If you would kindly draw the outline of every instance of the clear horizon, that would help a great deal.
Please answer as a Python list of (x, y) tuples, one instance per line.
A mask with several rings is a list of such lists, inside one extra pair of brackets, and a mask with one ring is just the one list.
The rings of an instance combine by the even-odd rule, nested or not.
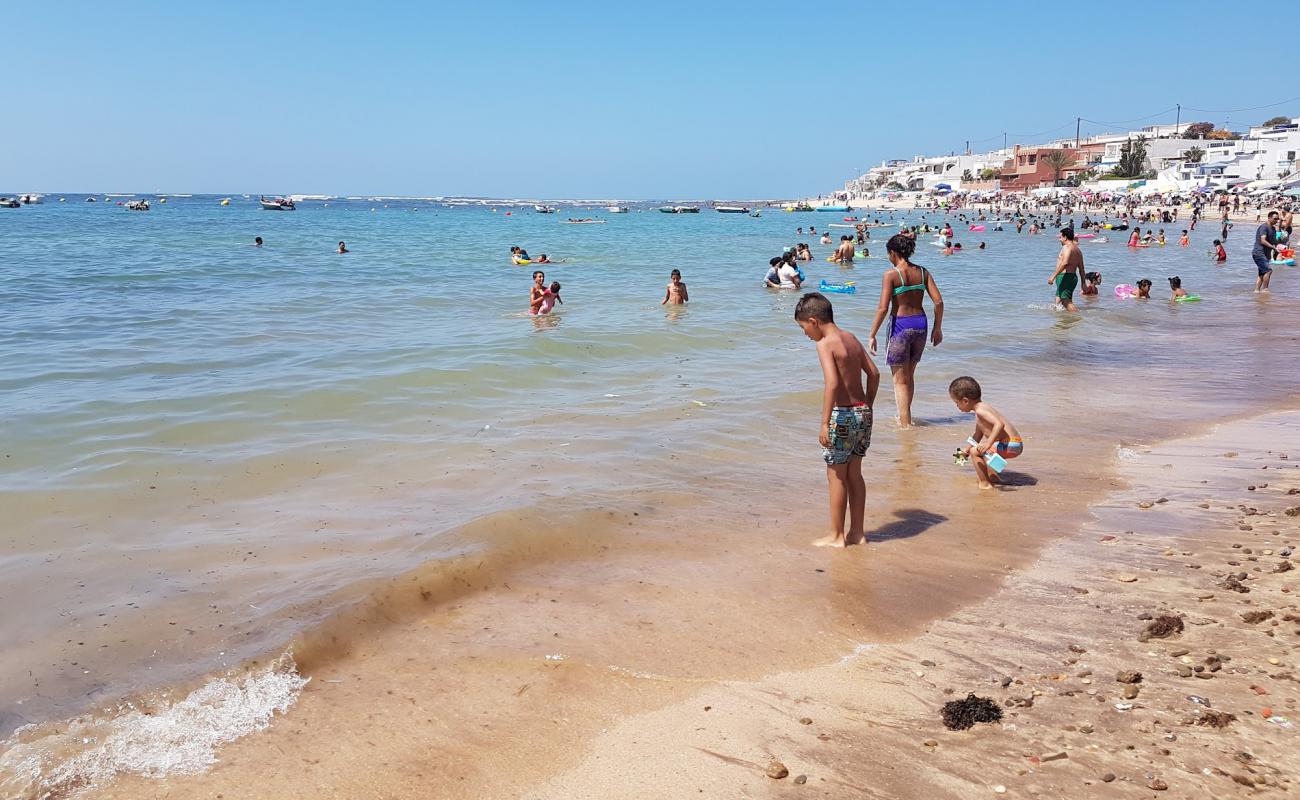
[[(1298, 113), (1252, 76), (1267, 68), (1263, 51), (1241, 49), (1226, 70), (1211, 56), (1187, 77), (1187, 45), (1248, 40), (1247, 14), (1221, 20), (1219, 7), (1203, 2), (1180, 4), (1176, 17), (1158, 9), (1130, 8), (1121, 22), (1043, 19), (1036, 4), (938, 4), (919, 22), (897, 9), (843, 11), (832, 19), (760, 1), (736, 16), (726, 8), (670, 3), (651, 10), (581, 3), (551, 9), (509, 2), (486, 8), (378, 8), (324, 2), (308, 11), (238, 2), (213, 10), (140, 2), (124, 8), (80, 3), (74, 19), (64, 8), (4, 6), (0, 15), (24, 79), (9, 83), (7, 107), (15, 123), (0, 176), (7, 190), (80, 194), (152, 185), (144, 193), (220, 194), (222, 184), (259, 185), (294, 194), (611, 199), (784, 199), (825, 194), (884, 159), (995, 149), (1003, 143), (1032, 143), (1073, 134), (1080, 115), (1082, 135), (1174, 121), (1178, 102), (1184, 123), (1203, 119), (1241, 129), (1275, 115)], [(1112, 41), (1124, 28), (1160, 34), (1126, 51)]]

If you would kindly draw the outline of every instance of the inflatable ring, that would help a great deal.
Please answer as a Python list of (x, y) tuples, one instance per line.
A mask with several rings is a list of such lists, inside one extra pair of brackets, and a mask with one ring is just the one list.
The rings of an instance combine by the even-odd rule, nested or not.
[(1271, 265), (1276, 265), (1295, 266), (1295, 258), (1288, 258), (1281, 260), (1270, 260), (1268, 263)]
[(1176, 302), (1200, 302), (1202, 298), (1198, 295), (1189, 294), (1181, 297), (1175, 298)]
[(1139, 291), (1133, 285), (1125, 284), (1120, 284), (1114, 287), (1114, 292), (1117, 298), (1123, 299), (1135, 297)]

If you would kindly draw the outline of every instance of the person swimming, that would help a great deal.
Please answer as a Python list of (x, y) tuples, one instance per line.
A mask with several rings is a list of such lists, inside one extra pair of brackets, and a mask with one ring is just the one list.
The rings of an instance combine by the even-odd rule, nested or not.
[(350, 252), (343, 241), (339, 241), (336, 253), (341, 254), (345, 254)]

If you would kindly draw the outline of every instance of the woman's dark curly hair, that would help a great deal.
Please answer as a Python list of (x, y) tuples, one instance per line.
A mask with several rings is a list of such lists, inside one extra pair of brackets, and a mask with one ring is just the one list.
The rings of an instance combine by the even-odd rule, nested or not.
[(909, 259), (913, 253), (916, 245), (913, 239), (902, 234), (896, 234), (888, 240), (887, 246), (887, 250), (897, 254), (905, 259)]

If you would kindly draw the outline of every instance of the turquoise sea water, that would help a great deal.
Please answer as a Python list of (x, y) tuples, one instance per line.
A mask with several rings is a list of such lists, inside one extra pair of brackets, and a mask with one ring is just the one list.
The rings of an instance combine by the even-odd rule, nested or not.
[[(761, 218), (702, 211), (698, 216), (567, 208), (542, 216), (527, 206), (445, 208), (430, 201), (330, 201), (275, 214), (240, 196), (226, 208), (213, 196), (174, 199), (145, 213), (69, 194), (67, 202), (0, 211), (0, 401), (4, 408), (0, 498), (8, 524), (0, 535), (0, 605), (0, 644), (10, 655), (0, 676), (0, 694), (30, 701), (1, 709), (6, 727), (62, 708), (86, 691), (108, 694), (148, 681), (129, 673), (156, 644), (166, 653), (149, 668), (215, 659), (173, 636), (175, 623), (201, 629), (203, 608), (236, 608), (244, 624), (362, 577), (392, 573), (437, 553), (436, 535), (496, 510), (551, 506), (645, 489), (688, 490), (705, 475), (743, 481), (788, 470), (820, 470), (815, 429), (820, 377), (812, 347), (791, 319), (796, 294), (761, 288), (767, 259), (795, 241), (809, 242), (818, 259), (803, 266), (810, 280), (857, 280), (859, 294), (832, 297), (840, 325), (866, 336), (878, 291), (887, 228), (873, 228), (872, 257), (849, 272), (822, 260), (833, 249), (794, 229), (840, 221), (840, 214), (763, 211)], [(915, 260), (933, 270), (946, 301), (945, 340), (921, 365), (916, 413), (922, 421), (947, 425), (955, 413), (943, 390), (956, 374), (975, 374), (1003, 407), (1033, 424), (1065, 426), (1087, 436), (1112, 427), (1156, 433), (1168, 419), (1219, 418), (1295, 397), (1297, 272), (1280, 267), (1270, 297), (1255, 296), (1244, 223), (1229, 238), (1229, 264), (1216, 267), (1206, 254), (1215, 229), (1196, 230), (1192, 246), (1127, 250), (1118, 231), (1110, 244), (1082, 244), (1088, 266), (1104, 275), (1103, 293), (1072, 316), (1050, 309), (1056, 236), (957, 230), (967, 252), (946, 259), (923, 237)], [(69, 649), (70, 643), (130, 607), (157, 611), (142, 630), (163, 631), (160, 640), (112, 639), (115, 668)], [(540, 319), (526, 315), (531, 270), (508, 262), (513, 243), (567, 262), (541, 267), (564, 285), (559, 313)], [(681, 268), (692, 298), (688, 309), (660, 307), (669, 271)], [(1154, 280), (1153, 302), (1118, 301), (1112, 286), (1144, 277)], [(1170, 305), (1165, 277), (1178, 274), (1203, 303)], [(883, 429), (893, 410), (881, 340), (883, 381), (877, 416)], [(49, 674), (52, 688), (38, 701), (24, 675)], [(605, 225), (564, 225), (567, 216), (603, 218)], [(921, 222), (918, 210), (892, 217)], [(1164, 226), (1173, 243), (1182, 225)], [(345, 239), (351, 254), (332, 252)]]

